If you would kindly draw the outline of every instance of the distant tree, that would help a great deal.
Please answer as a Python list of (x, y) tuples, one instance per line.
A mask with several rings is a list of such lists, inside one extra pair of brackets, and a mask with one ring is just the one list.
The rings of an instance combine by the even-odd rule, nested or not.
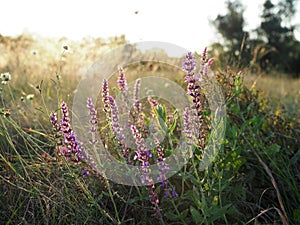
[(243, 29), (244, 25), (244, 19), (243, 17), (244, 9), (240, 1), (237, 0), (233, 2), (229, 1), (226, 2), (228, 13), (225, 15), (218, 15), (216, 19), (214, 21), (214, 25), (215, 25), (217, 29), (229, 44), (233, 46), (239, 44), (243, 38), (243, 33), (244, 33)]
[(244, 31), (245, 21), (243, 15), (244, 11), (244, 7), (239, 0), (232, 1), (228, 0), (230, 1), (226, 1), (227, 13), (226, 15), (218, 15), (212, 23), (220, 34), (221, 34), (224, 39), (224, 45), (226, 50), (224, 52), (225, 55), (230, 56), (231, 61), (235, 63), (238, 58), (239, 61), (243, 60), (244, 61), (239, 63), (241, 63), (249, 61), (249, 45), (248, 41), (249, 33)]
[(266, 43), (270, 48), (274, 49), (274, 51), (271, 51), (263, 57), (261, 59), (261, 64), (263, 68), (269, 65), (276, 69), (291, 73), (298, 75), (300, 71), (299, 64), (295, 62), (300, 60), (299, 55), (299, 41), (296, 40), (294, 34), (294, 26), (289, 23), (295, 14), (295, 4), (296, 0), (282, 0), (277, 3), (277, 5), (273, 4), (271, 0), (266, 0), (263, 6), (263, 11), (261, 17), (262, 20), (260, 26), (257, 31), (259, 35)]
[(295, 3), (296, 5), (297, 0), (278, 0), (275, 5), (271, 0), (265, 0), (261, 17), (261, 24), (256, 30), (252, 31), (257, 33), (258, 38), (254, 39), (249, 39), (249, 33), (244, 30), (245, 20), (243, 16), (244, 8), (240, 0), (226, 0), (227, 13), (224, 15), (218, 15), (212, 22), (213, 25), (222, 36), (224, 38), (223, 51), (220, 51), (220, 45), (218, 48), (219, 55), (223, 60), (227, 58), (227, 63), (236, 63), (240, 66), (254, 65), (256, 69), (258, 64), (263, 69), (274, 69), (292, 74), (296, 76), (300, 76), (300, 42), (295, 37), (294, 33), (295, 27), (292, 23), (292, 20), (296, 12)]

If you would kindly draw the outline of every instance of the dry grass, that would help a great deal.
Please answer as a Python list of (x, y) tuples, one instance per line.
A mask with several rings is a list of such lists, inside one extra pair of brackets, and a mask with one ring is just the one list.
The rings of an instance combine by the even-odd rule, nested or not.
[(286, 76), (281, 75), (261, 75), (257, 76), (248, 74), (244, 77), (244, 81), (246, 86), (250, 88), (254, 88), (258, 90), (261, 90), (266, 98), (270, 98), (272, 104), (275, 110), (280, 110), (281, 112), (285, 112), (289, 115), (295, 118), (300, 120), (300, 78), (296, 79), (290, 78)]

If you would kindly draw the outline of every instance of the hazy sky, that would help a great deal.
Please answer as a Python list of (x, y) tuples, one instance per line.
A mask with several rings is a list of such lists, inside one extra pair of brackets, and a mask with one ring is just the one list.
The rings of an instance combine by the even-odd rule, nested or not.
[[(43, 36), (58, 37), (65, 36), (75, 40), (85, 36), (102, 37), (106, 37), (124, 34), (130, 42), (143, 41), (162, 41), (172, 43), (191, 50), (201, 50), (212, 42), (221, 39), (216, 30), (209, 24), (209, 20), (216, 18), (217, 14), (226, 12), (226, 8), (224, 4), (224, 0), (210, 0), (206, 1), (196, 0), (110, 0), (103, 1), (99, 0), (31, 0), (1, 0), (0, 25), (0, 34), (5, 35), (16, 35), (26, 32), (32, 32), (41, 34)], [(259, 23), (259, 18), (264, 0), (242, 0), (243, 4), (246, 6), (245, 17), (247, 24), (247, 29), (255, 28)], [(300, 5), (299, 1), (297, 6), (298, 12), (294, 21), (300, 21)], [(296, 36), (300, 39), (299, 31)]]

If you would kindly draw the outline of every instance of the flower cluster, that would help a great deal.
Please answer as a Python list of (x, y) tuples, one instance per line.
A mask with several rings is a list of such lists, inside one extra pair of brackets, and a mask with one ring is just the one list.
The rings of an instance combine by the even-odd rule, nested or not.
[(158, 140), (159, 139), (154, 139), (156, 145), (156, 149), (158, 157), (157, 160), (159, 168), (159, 177), (157, 178), (161, 183), (160, 185), (164, 191), (164, 197), (169, 198), (173, 198), (178, 196), (178, 195), (175, 190), (175, 189), (170, 186), (169, 182), (166, 177), (166, 173), (168, 172), (169, 168), (167, 164), (165, 163), (163, 158), (164, 154), (164, 150), (160, 144)]
[(74, 132), (70, 123), (69, 110), (67, 104), (63, 101), (61, 105), (62, 118), (59, 124), (58, 122), (57, 113), (53, 113), (50, 118), (50, 120), (57, 134), (61, 133), (64, 141), (60, 149), (61, 152), (65, 157), (67, 161), (72, 161), (77, 163), (81, 161), (83, 159), (82, 150), (82, 144), (78, 141), (76, 140), (76, 136)]
[(109, 92), (108, 80), (104, 79), (102, 85), (102, 100), (104, 105), (103, 108), (104, 112), (107, 113), (107, 117), (110, 110)]
[(134, 137), (136, 141), (137, 150), (134, 159), (139, 161), (141, 166), (142, 181), (142, 185), (143, 184), (147, 183), (146, 187), (150, 201), (150, 203), (154, 206), (155, 212), (154, 216), (158, 217), (159, 219), (161, 216), (161, 210), (159, 206), (159, 200), (157, 192), (153, 181), (151, 177), (149, 176), (151, 171), (149, 168), (150, 164), (149, 160), (152, 156), (152, 155), (149, 151), (145, 145), (144, 139), (141, 136), (135, 125), (131, 125), (131, 130)]
[(187, 72), (185, 77), (185, 81), (188, 85), (187, 86), (187, 94), (191, 96), (192, 98), (193, 103), (193, 107), (196, 111), (196, 115), (198, 119), (198, 123), (200, 124), (199, 129), (200, 127), (200, 133), (198, 139), (198, 143), (203, 149), (205, 146), (206, 133), (202, 131), (205, 129), (205, 122), (202, 114), (203, 108), (201, 100), (202, 93), (201, 92), (201, 85), (202, 80), (208, 77), (208, 71), (214, 60), (212, 58), (208, 60), (207, 59), (207, 48), (205, 48), (203, 52), (200, 67), (199, 74), (195, 73), (196, 67), (196, 62), (195, 58), (191, 52), (189, 52), (186, 56), (182, 66), (183, 70)]
[(117, 81), (119, 89), (121, 90), (119, 91), (126, 91), (127, 89), (127, 82), (126, 78), (125, 73), (122, 67), (119, 67), (119, 77)]
[(183, 71), (184, 69), (187, 73), (185, 77), (185, 82), (189, 83), (188, 84), (187, 88), (187, 92), (193, 99), (193, 105), (196, 110), (197, 110), (198, 116), (201, 116), (202, 111), (202, 107), (200, 98), (201, 94), (199, 89), (200, 87), (199, 82), (198, 84), (199, 79), (199, 75), (194, 73), (194, 72), (196, 68), (196, 62), (195, 58), (190, 51), (186, 56), (186, 58), (183, 64)]
[[(121, 100), (123, 103), (122, 107), (119, 109), (121, 115), (130, 115), (130, 102), (128, 98), (128, 90), (126, 76), (124, 71), (122, 67), (119, 67), (119, 76), (117, 81), (119, 90), (120, 90), (120, 94)], [(130, 127), (130, 122), (128, 119), (128, 127)]]
[(131, 130), (133, 135), (135, 139), (136, 147), (137, 145), (137, 151), (136, 149), (134, 160), (138, 160), (139, 161), (141, 166), (142, 166), (142, 182), (143, 184), (147, 182), (149, 183), (153, 182), (151, 178), (148, 176), (150, 173), (149, 165), (150, 167), (149, 158), (153, 157), (152, 156), (152, 155), (147, 148), (145, 144), (144, 140), (135, 125), (131, 125)]
[(55, 112), (53, 113), (52, 114), (50, 118), (50, 121), (54, 129), (55, 134), (55, 138), (59, 138), (60, 136), (59, 131), (60, 133), (61, 128), (58, 122), (58, 120), (57, 113)]
[(207, 60), (207, 48), (205, 48), (202, 54), (201, 62), (200, 66), (199, 75), (200, 73), (202, 77), (207, 78), (208, 74), (208, 70), (212, 64), (213, 64), (214, 60), (215, 59), (211, 58)]
[(98, 142), (97, 138), (96, 137), (96, 126), (98, 122), (97, 117), (97, 112), (95, 108), (91, 98), (88, 98), (87, 101), (87, 108), (89, 109), (89, 113), (90, 117), (91, 117), (89, 121), (91, 125), (90, 131), (92, 134), (92, 136), (90, 140), (91, 144), (94, 144)]
[(11, 80), (11, 74), (8, 72), (4, 72), (6, 73), (1, 73), (0, 77), (1, 79), (1, 84), (6, 85), (8, 82), (9, 81)]
[(188, 107), (184, 110), (183, 119), (183, 123), (185, 138), (187, 139), (187, 143), (188, 145), (192, 145), (194, 140), (193, 139), (193, 132), (192, 121), (191, 116), (192, 116), (189, 108)]
[(139, 99), (139, 94), (141, 83), (141, 79), (137, 79), (134, 88), (134, 92), (133, 101), (134, 103), (133, 107), (135, 112), (135, 114), (137, 117), (137, 122), (139, 126), (139, 127), (143, 127), (143, 123), (144, 117), (142, 113), (142, 105)]
[[(158, 138), (154, 137), (154, 141), (155, 145), (153, 149), (147, 149), (144, 137), (147, 133), (145, 129), (144, 118), (142, 111), (142, 105), (139, 99), (139, 93), (141, 85), (141, 79), (137, 79), (134, 86), (133, 97), (133, 104), (128, 100), (127, 83), (125, 73), (122, 67), (119, 67), (119, 76), (117, 81), (121, 99), (123, 105), (119, 109), (114, 98), (109, 95), (108, 81), (104, 79), (102, 87), (102, 101), (104, 104), (104, 111), (109, 117), (107, 121), (110, 123), (112, 132), (117, 140), (119, 146), (122, 150), (122, 155), (128, 164), (137, 162), (140, 167), (141, 177), (141, 183), (144, 184), (147, 190), (150, 202), (154, 208), (156, 217), (161, 217), (161, 210), (159, 206), (158, 189), (156, 189), (155, 183), (151, 175), (150, 164), (150, 160), (155, 161), (151, 152), (156, 150), (156, 161), (159, 168), (159, 174), (157, 179), (160, 183), (161, 189), (165, 192), (164, 197), (171, 198), (178, 196), (174, 189), (168, 181), (166, 175), (169, 169), (168, 165), (164, 161), (164, 149), (160, 144)], [(126, 146), (124, 131), (127, 127), (121, 127), (120, 122), (120, 117), (123, 113), (131, 115), (128, 119), (127, 125), (130, 129), (132, 135), (125, 138), (133, 138), (135, 143), (135, 149), (133, 158), (130, 158), (131, 154), (131, 149)], [(148, 96), (148, 100), (152, 108), (154, 117), (157, 117), (155, 110), (159, 105), (158, 101)], [(133, 112), (129, 111), (132, 106)], [(88, 106), (89, 110), (92, 107)]]
[(125, 134), (124, 136), (121, 126), (120, 128), (119, 117), (119, 111), (117, 106), (115, 102), (115, 99), (111, 96), (109, 96), (110, 105), (111, 113), (111, 124), (114, 134), (117, 138), (119, 145), (122, 149), (122, 154), (124, 158), (125, 158), (128, 163), (129, 159), (129, 156), (128, 149), (125, 145)]
[(154, 107), (158, 106), (158, 101), (154, 99), (151, 98), (151, 96), (148, 96), (148, 101), (152, 107)]
[(134, 94), (133, 98), (134, 102), (134, 109), (137, 114), (141, 113), (142, 108), (141, 107), (141, 102), (139, 100), (138, 94), (140, 89), (141, 81), (140, 79), (137, 79), (134, 87)]

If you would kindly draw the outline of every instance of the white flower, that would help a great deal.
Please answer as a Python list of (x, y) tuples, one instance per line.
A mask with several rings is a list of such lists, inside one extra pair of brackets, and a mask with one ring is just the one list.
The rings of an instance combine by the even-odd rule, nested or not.
[(33, 55), (37, 55), (38, 54), (38, 50), (35, 50), (35, 49), (31, 51), (32, 56)]
[(69, 52), (70, 51), (70, 47), (68, 43), (63, 43), (62, 46), (64, 52)]
[(4, 73), (1, 73), (0, 77), (2, 81), (1, 80), (1, 84), (5, 85), (5, 84), (9, 83), (7, 82), (11, 80), (11, 74), (8, 72)]
[(33, 100), (34, 96), (34, 94), (28, 94), (26, 97), (27, 100)]

